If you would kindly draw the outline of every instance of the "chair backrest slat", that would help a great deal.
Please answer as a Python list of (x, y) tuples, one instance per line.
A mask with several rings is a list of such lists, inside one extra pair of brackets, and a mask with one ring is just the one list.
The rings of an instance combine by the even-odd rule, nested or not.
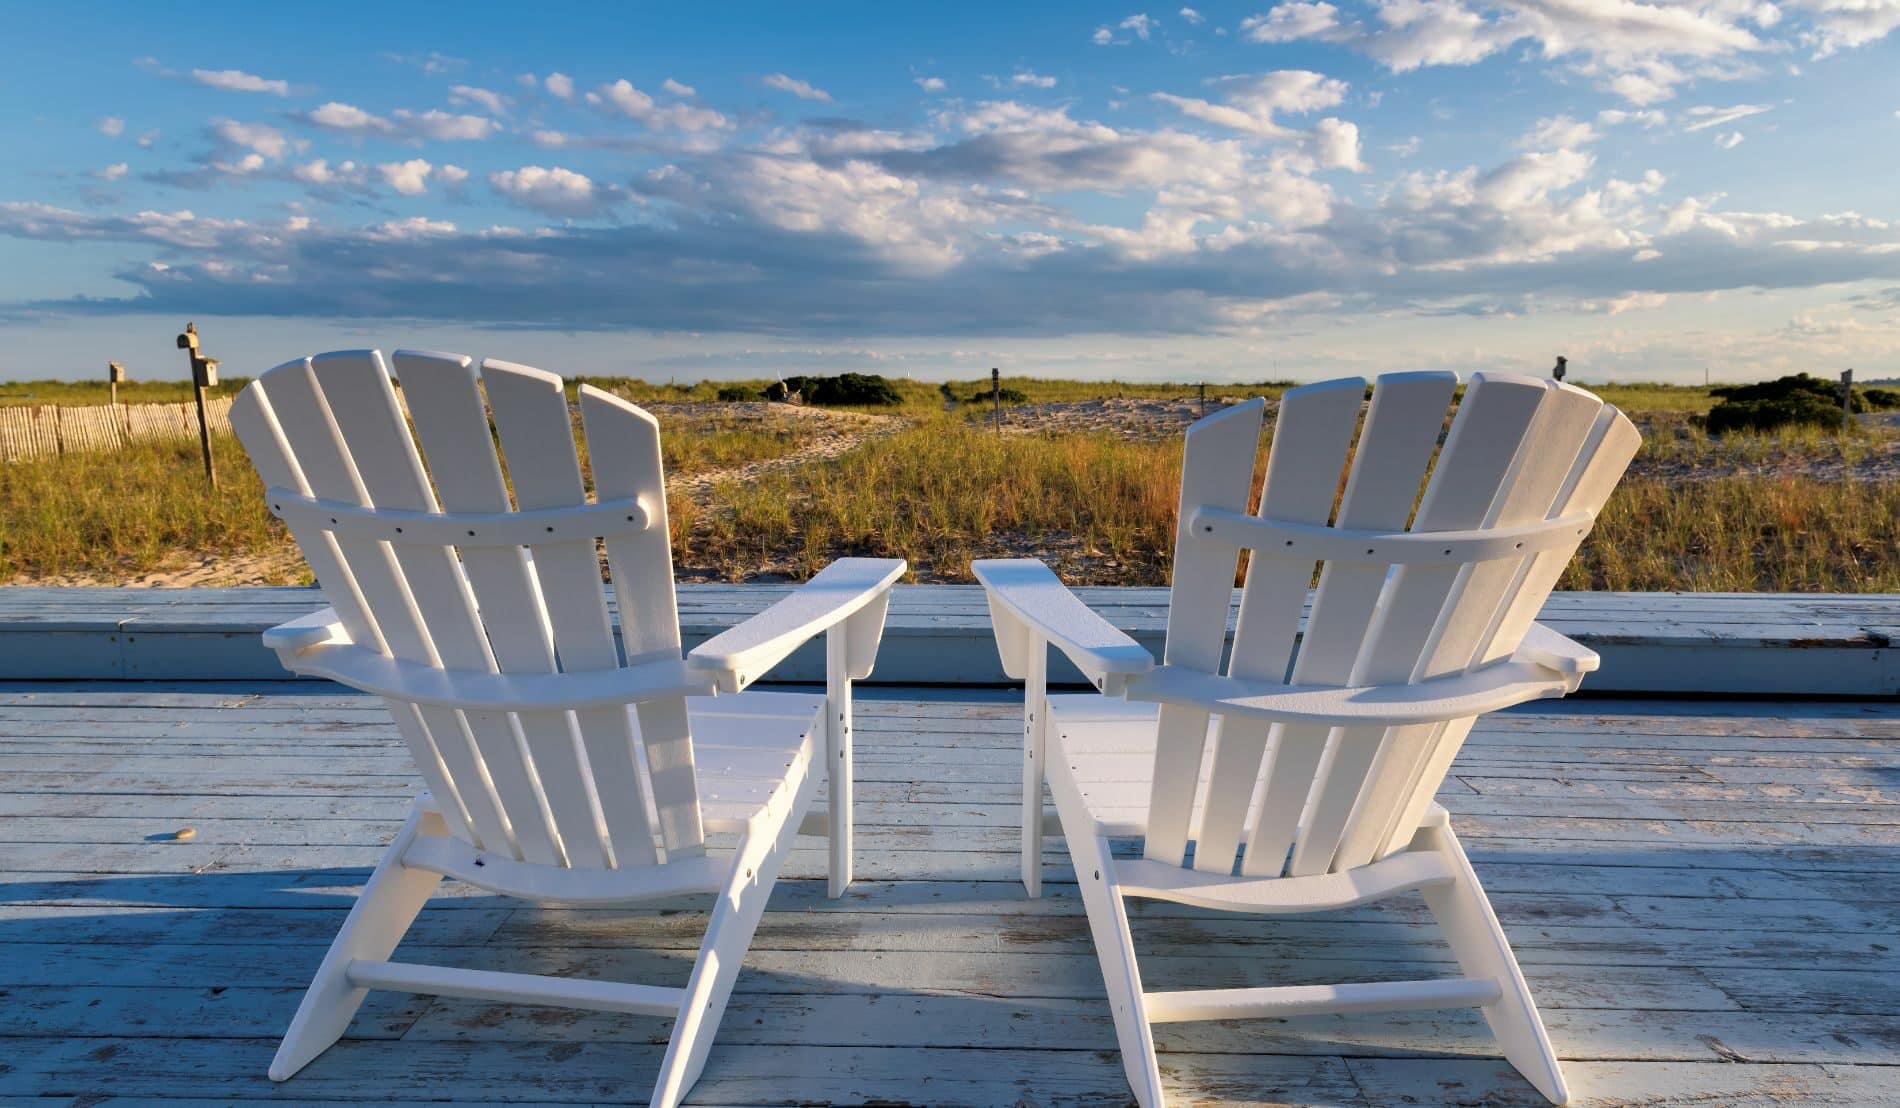
[[(295, 468), (304, 494), (364, 507), (374, 507), (307, 358), (271, 369), (245, 390), (260, 411), (267, 408), (275, 418), (258, 424), (247, 418), (252, 406), (234, 404), (234, 425), (255, 460), (278, 453)], [(461, 713), (446, 708), (411, 706), (392, 713), (400, 723), (409, 718), (408, 740), (432, 792), (441, 793), (445, 808), (455, 808), (472, 840), (488, 849), (513, 854), (517, 850), (507, 816), (492, 792)], [(305, 553), (328, 546), (335, 551), (334, 578), (321, 578), (331, 599), (352, 594), (374, 616), (383, 648), (398, 659), (432, 665), (441, 663), (390, 544), (341, 534), (323, 534), (314, 542), (298, 538)], [(269, 471), (280, 467), (259, 460), (260, 473), (276, 488), (278, 475)], [(314, 561), (311, 568), (321, 574), (325, 569)]]
[[(1529, 378), (1489, 378), (1479, 373), (1468, 386), (1419, 505), (1411, 531), (1468, 530), (1485, 525), (1529, 433), (1546, 392), (1543, 383)], [(1379, 611), (1353, 670), (1352, 684), (1408, 684), (1466, 567), (1456, 563), (1447, 565), (1409, 564), (1393, 569), (1379, 602)], [(1325, 872), (1330, 867), (1351, 812), (1382, 751), (1384, 729), (1342, 727), (1330, 741), (1293, 852), (1288, 872), (1296, 876)]]
[[(1362, 379), (1350, 378), (1290, 390), (1281, 398), (1258, 516), (1303, 523), (1325, 524), (1330, 518), (1365, 393)], [(1266, 547), (1250, 552), (1229, 671), (1235, 677), (1284, 680), (1315, 565), (1310, 557), (1284, 555)], [(1248, 717), (1227, 717), (1220, 721), (1212, 767), (1195, 848), (1195, 869), (1208, 872), (1231, 873), (1269, 734), (1268, 725)]]
[[(401, 351), (395, 360), (416, 429), (412, 436), (379, 353), (361, 350), (273, 369), (248, 388), (233, 409), (234, 423), (269, 486), (371, 511), (452, 513), (414, 541), (346, 534), (307, 517), (293, 532), (355, 642), (411, 662), (470, 672), (576, 672), (620, 667), (593, 539), (573, 539), (572, 518), (561, 524), (561, 539), (521, 546), (442, 546), (452, 514), (571, 509), (601, 512), (587, 500), (569, 409), (560, 378), (525, 367), (490, 361), (480, 375), (495, 413), (493, 429), (468, 358)], [(537, 863), (599, 868), (659, 862), (642, 766), (642, 739), (662, 789), (661, 831), (671, 858), (701, 852), (700, 823), (684, 697), (642, 704), (640, 733), (626, 708), (514, 713), (390, 704), (455, 834), (480, 847)], [(672, 587), (657, 425), (638, 408), (601, 393), (594, 399), (607, 462), (616, 469), (600, 499), (639, 498), (650, 526), (613, 538), (612, 562), (632, 580), (638, 661), (678, 655), (680, 642)]]
[[(1457, 380), (1455, 374), (1440, 372), (1386, 374), (1378, 379), (1354, 456), (1337, 523), (1339, 527), (1396, 530), (1404, 527), (1424, 481)], [(1327, 563), (1323, 568), (1292, 676), (1298, 684), (1345, 685), (1375, 615), (1388, 567), (1363, 563)], [(1321, 764), (1331, 729), (1321, 726), (1299, 725), (1277, 728), (1265, 789), (1251, 828), (1242, 873), (1251, 876), (1275, 875), (1283, 868)]]
[[(1333, 527), (1343, 532), (1491, 532), (1599, 510), (1635, 450), (1636, 436), (1626, 419), (1581, 390), (1529, 378), (1476, 374), (1439, 448), (1437, 440), (1457, 379), (1449, 373), (1410, 373), (1382, 376), (1375, 386)], [(1578, 543), (1540, 539), (1526, 551), (1507, 534), (1487, 543), (1447, 549), (1443, 564), (1393, 550), (1394, 560), (1324, 562), (1306, 631), (1287, 666), (1312, 561), (1253, 549), (1229, 673), (1232, 677), (1313, 685), (1399, 685), (1459, 673), (1506, 657), (1515, 649)], [(1408, 841), (1472, 721), (1390, 728), (1261, 727), (1231, 718), (1221, 721), (1196, 842), (1195, 868), (1228, 872), (1246, 819), (1243, 876), (1310, 875), (1362, 865)], [(1259, 515), (1278, 524), (1326, 525), (1364, 382), (1350, 379), (1291, 391), (1283, 399)], [(1209, 644), (1211, 579), (1232, 549), (1184, 532), (1178, 536), (1175, 596), (1195, 605), (1191, 613), (1170, 612), (1168, 664), (1214, 672), (1220, 660)], [(1251, 473), (1251, 455), (1239, 441), (1244, 423), (1207, 420), (1190, 430), (1184, 464), (1182, 520), (1207, 507), (1232, 511), (1237, 478)], [(1172, 837), (1180, 808), (1195, 798), (1179, 776), (1200, 773), (1201, 753), (1186, 711), (1163, 706), (1150, 813), (1148, 856), (1179, 863)], [(1229, 466), (1225, 484), (1198, 467)], [(1284, 532), (1255, 539), (1280, 546)], [(1153, 848), (1159, 814), (1163, 849)], [(1220, 431), (1197, 449), (1203, 431)]]
[[(1502, 529), (1550, 519), (1552, 506), (1586, 442), (1603, 405), (1598, 398), (1573, 386), (1547, 386), (1526, 442), (1484, 523)], [(1381, 763), (1360, 794), (1332, 862), (1335, 869), (1368, 863), (1397, 832), (1408, 801), (1442, 742), (1462, 743), (1469, 721), (1455, 721), (1435, 725), (1389, 729), (1380, 741)], [(1432, 640), (1413, 669), (1412, 680), (1423, 680), (1467, 671), (1495, 624), (1496, 615), (1522, 584), (1523, 572), (1534, 556), (1476, 562), (1467, 567), (1448, 600)]]
[[(1193, 508), (1209, 505), (1243, 513), (1247, 508), (1265, 403), (1257, 398), (1198, 421), (1185, 442), (1170, 605), (1164, 652), (1165, 662), (1216, 673), (1225, 648), (1227, 620), (1239, 551), (1229, 544), (1201, 539), (1192, 531)], [(1149, 823), (1144, 849), (1147, 857), (1175, 865), (1183, 861), (1204, 752), (1208, 713), (1166, 705), (1160, 710)]]
[[(650, 656), (677, 657), (681, 648), (658, 422), (633, 404), (585, 385), (580, 391), (580, 407), (590, 449), (597, 496), (602, 499), (640, 499), (652, 522), (644, 532), (610, 537), (605, 541), (621, 623), (623, 646), (629, 661)], [(636, 706), (662, 841), (671, 856), (686, 856), (704, 849), (692, 742), (682, 701), (654, 701)], [(612, 744), (611, 758), (617, 763), (634, 750), (628, 733), (624, 755), (619, 730), (588, 728), (588, 733)], [(597, 762), (610, 756), (604, 750)]]

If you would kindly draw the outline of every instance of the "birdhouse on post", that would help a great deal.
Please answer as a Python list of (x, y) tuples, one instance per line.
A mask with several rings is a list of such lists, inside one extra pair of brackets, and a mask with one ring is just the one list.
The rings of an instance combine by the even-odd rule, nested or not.
[(108, 366), (109, 401), (111, 405), (117, 406), (118, 402), (117, 394), (118, 386), (126, 381), (127, 377), (125, 368), (115, 361), (109, 361)]
[(1567, 371), (1567, 357), (1559, 355), (1556, 359), (1552, 372), (1555, 380), (1561, 383), (1565, 378)]
[(217, 360), (203, 356), (199, 348), (199, 340), (194, 323), (188, 322), (184, 332), (177, 335), (176, 344), (179, 349), (188, 351), (192, 374), (203, 461), (207, 482), (214, 491), (217, 487), (207, 415), (206, 392), (217, 384)]

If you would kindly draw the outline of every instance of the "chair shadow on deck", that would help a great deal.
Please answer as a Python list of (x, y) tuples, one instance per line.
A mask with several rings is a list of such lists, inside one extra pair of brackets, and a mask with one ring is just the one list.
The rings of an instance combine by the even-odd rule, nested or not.
[[(971, 1065), (970, 1051), (1037, 1051), (1053, 1065), (1047, 1096), (1059, 1099), (1087, 1074), (1100, 1076), (1099, 1094), (1116, 1097), (1115, 1033), (1065, 853), (1052, 843), (1045, 898), (1030, 902), (1005, 881), (1015, 859), (999, 854), (996, 881), (863, 881), (841, 901), (826, 901), (822, 880), (785, 878), (774, 894), (706, 1072), (707, 1089), (761, 1090), (761, 1073), (776, 1074), (781, 1100), (842, 1095), (827, 1069), (843, 1054), (913, 1070), (920, 1091), (959, 1075), (934, 1069)], [(1682, 875), (1712, 861), (1706, 849), (1519, 851), (1479, 842), (1473, 850), (1566, 1058), (1725, 1060), (1773, 1051), (1775, 1015), (1751, 1018), (1697, 964), (1795, 954), (1822, 970), (1882, 966), (1880, 912), (1813, 895), (1816, 862), (1835, 872), (1892, 873), (1894, 860), (1879, 849), (1793, 847), (1722, 851), (1721, 872), (1690, 888)], [(121, 1056), (92, 1066), (97, 1088), (108, 1091), (154, 1060), (216, 1052), (232, 1087), (268, 1088), (263, 1071), (310, 975), (368, 870), (341, 868), (15, 880), (0, 886), (0, 906), (49, 908), (0, 922), (15, 1035), (131, 1041)], [(1462, 1088), (1493, 1103), (1542, 1103), (1537, 1093), (1508, 1067), (1476, 1013), (1432, 1011), (1157, 1026), (1164, 1077), (1183, 1096), (1330, 1102), (1328, 1075), (1350, 1074), (1373, 1104), (1408, 1091), (1452, 1098)], [(311, 1065), (315, 1086), (336, 1095), (398, 1096), (377, 1086), (394, 1072), (466, 1071), (465, 1081), (644, 1099), (668, 1037), (668, 1019), (373, 992), (338, 1050)], [(1156, 901), (1131, 904), (1134, 936), (1155, 987), (1202, 988), (1450, 975), (1457, 969), (1416, 895), (1373, 907), (1312, 916), (1241, 918)], [(457, 966), (669, 983), (686, 979), (704, 923), (705, 897), (638, 911), (539, 908), (449, 884), (402, 944), (408, 956)], [(1524, 875), (1556, 864), (1586, 868), (1590, 877), (1558, 893)], [(1786, 1050), (1823, 1051), (1814, 1029), (1788, 1026)], [(1035, 1101), (1040, 1076), (1022, 1073), (1022, 1091)], [(1581, 1069), (1577, 1098), (1595, 1093)]]

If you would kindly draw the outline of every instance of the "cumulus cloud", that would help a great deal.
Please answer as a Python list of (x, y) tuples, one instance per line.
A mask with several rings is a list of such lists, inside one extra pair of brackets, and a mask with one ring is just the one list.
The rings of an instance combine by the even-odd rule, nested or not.
[(1205, 17), (1197, 10), (1191, 7), (1184, 7), (1179, 10), (1179, 16), (1191, 25), (1200, 26), (1205, 22)]
[(490, 173), (489, 184), (496, 192), (512, 202), (550, 215), (580, 217), (596, 215), (610, 202), (610, 194), (585, 175), (560, 167), (548, 168), (530, 165), (515, 170)]
[(764, 87), (790, 94), (800, 99), (828, 103), (832, 102), (832, 96), (827, 92), (803, 80), (793, 78), (783, 73), (773, 73), (762, 78), (761, 83)]
[(1324, 0), (1289, 0), (1262, 14), (1246, 17), (1241, 21), (1240, 29), (1244, 38), (1255, 43), (1276, 43), (1326, 36), (1339, 27), (1338, 8)]
[(1125, 18), (1117, 25), (1118, 29), (1132, 32), (1138, 39), (1145, 40), (1150, 38), (1155, 22), (1151, 17), (1144, 13), (1138, 13)]
[(1156, 92), (1153, 98), (1197, 119), (1258, 137), (1283, 137), (1291, 132), (1275, 118), (1281, 113), (1300, 114), (1336, 106), (1343, 101), (1348, 86), (1343, 82), (1308, 70), (1282, 70), (1252, 76), (1223, 78), (1213, 83), (1225, 94), (1220, 102)]
[(1802, 42), (1811, 48), (1814, 59), (1822, 59), (1843, 50), (1858, 48), (1880, 40), (1900, 27), (1900, 0), (1791, 0), (1791, 6), (1804, 10), (1812, 22), (1811, 28), (1802, 35)]
[(129, 163), (117, 162), (93, 172), (92, 176), (104, 181), (116, 181), (125, 177), (129, 171)]
[(449, 100), (451, 104), (479, 107), (493, 116), (504, 116), (508, 114), (509, 99), (501, 94), (484, 88), (466, 85), (453, 85), (449, 91)]
[(1308, 136), (1307, 141), (1312, 155), (1323, 168), (1364, 172), (1368, 168), (1361, 159), (1361, 143), (1359, 131), (1355, 124), (1334, 118), (1325, 118), (1318, 122)]
[(556, 72), (548, 75), (543, 82), (544, 86), (548, 93), (564, 101), (571, 101), (575, 93), (575, 87), (571, 78), (564, 74)]
[(434, 168), (430, 162), (419, 158), (397, 163), (383, 163), (376, 167), (377, 174), (387, 186), (399, 194), (410, 196), (421, 195), (427, 191), (427, 181)]
[(451, 113), (436, 109), (420, 112), (399, 109), (384, 117), (346, 103), (328, 102), (300, 116), (304, 121), (330, 132), (359, 137), (381, 137), (439, 141), (478, 141), (487, 139), (500, 130), (500, 125), (490, 118), (475, 115)]
[(1030, 87), (1042, 89), (1054, 88), (1057, 83), (1057, 77), (1039, 75), (1032, 71), (1020, 70), (1013, 74), (1010, 80), (1012, 85), (1020, 87)]
[(289, 95), (290, 88), (286, 80), (268, 79), (235, 69), (216, 70), (194, 69), (190, 73), (190, 78), (198, 84), (221, 90), (272, 94), (280, 97)]
[(101, 119), (96, 123), (95, 128), (99, 133), (108, 137), (117, 137), (123, 134), (126, 125), (122, 118), (109, 116)]
[(694, 88), (669, 77), (662, 81), (662, 89), (670, 95), (688, 98), (694, 97), (698, 94)]
[(916, 77), (915, 82), (919, 88), (926, 92), (932, 93), (944, 91), (948, 86), (942, 78), (934, 76)]

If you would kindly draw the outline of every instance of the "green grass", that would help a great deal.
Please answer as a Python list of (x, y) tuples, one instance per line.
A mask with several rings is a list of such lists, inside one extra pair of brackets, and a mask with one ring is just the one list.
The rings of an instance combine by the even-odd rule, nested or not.
[(221, 435), (213, 439), (219, 488), (214, 494), (206, 487), (197, 441), (137, 443), (116, 452), (68, 455), (0, 465), (0, 583), (22, 573), (35, 578), (74, 573), (134, 576), (197, 554), (251, 555), (280, 550), (290, 541), (286, 531), (265, 508), (263, 487), (234, 437)]
[[(71, 406), (103, 405), (112, 402), (109, 387), (104, 381), (33, 380), (28, 381), (0, 382), (0, 406), (53, 404)], [(118, 397), (120, 403), (152, 403), (189, 401), (194, 399), (192, 384), (187, 380), (167, 381), (129, 381), (119, 386)], [(212, 393), (216, 396), (235, 396), (250, 378), (226, 377)]]

